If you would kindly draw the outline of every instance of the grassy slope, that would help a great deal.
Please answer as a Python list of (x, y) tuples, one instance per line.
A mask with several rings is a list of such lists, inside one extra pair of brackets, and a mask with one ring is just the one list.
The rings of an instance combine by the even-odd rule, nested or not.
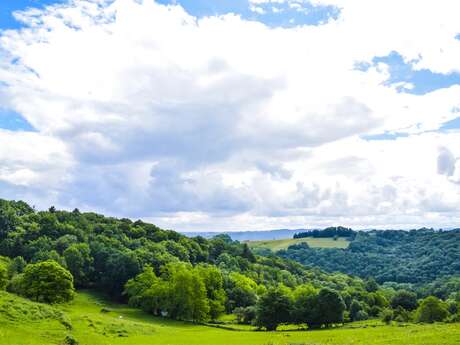
[(301, 243), (308, 243), (309, 246), (315, 248), (347, 248), (350, 242), (343, 238), (338, 238), (335, 242), (333, 238), (302, 238), (300, 239), (289, 239), (273, 240), (251, 241), (247, 241), (248, 245), (252, 248), (267, 248), (276, 251), (287, 248), (291, 245)]
[(4, 292), (0, 292), (0, 344), (25, 345), (48, 344), (57, 344), (64, 339), (68, 331), (68, 325), (70, 321), (59, 309), (42, 304), (34, 303), (16, 296)]
[[(145, 345), (149, 344), (164, 345), (222, 345), (226, 344), (243, 345), (324, 345), (328, 344), (347, 345), (382, 345), (393, 344), (430, 345), (451, 345), (460, 343), (460, 324), (410, 325), (403, 327), (382, 325), (379, 321), (370, 321), (366, 323), (356, 323), (340, 329), (316, 331), (266, 332), (242, 331), (231, 331), (156, 318), (126, 306), (110, 304), (92, 294), (81, 292), (72, 304), (60, 307), (71, 319), (73, 326), (73, 331), (67, 331), (61, 321), (58, 313), (45, 313), (42, 321), (20, 314), (15, 318), (9, 317), (4, 307), (5, 301), (14, 299), (16, 304), (31, 308), (34, 304), (4, 293), (0, 295), (0, 344), (17, 345), (42, 345), (59, 344), (69, 332), (83, 345)], [(100, 313), (103, 305), (113, 310), (108, 313)]]

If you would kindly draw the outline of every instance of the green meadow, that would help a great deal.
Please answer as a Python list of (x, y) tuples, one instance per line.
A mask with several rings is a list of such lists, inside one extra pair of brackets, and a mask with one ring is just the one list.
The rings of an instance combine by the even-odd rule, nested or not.
[(264, 248), (269, 249), (275, 252), (279, 250), (286, 249), (290, 246), (295, 244), (306, 243), (313, 248), (340, 248), (344, 249), (348, 247), (350, 242), (344, 237), (340, 237), (335, 240), (332, 238), (315, 238), (310, 237), (310, 238), (287, 239), (273, 240), (249, 241), (247, 243), (249, 247), (254, 249), (259, 248)]
[(309, 331), (297, 330), (287, 326), (276, 332), (257, 331), (250, 327), (238, 327), (230, 325), (222, 326), (230, 329), (215, 328), (215, 326), (199, 325), (154, 317), (125, 305), (112, 303), (94, 293), (86, 291), (78, 293), (74, 301), (68, 304), (53, 306), (35, 303), (4, 292), (0, 293), (0, 344), (17, 345), (47, 345), (72, 344), (64, 340), (69, 335), (81, 345), (217, 345), (221, 344), (244, 345), (355, 345), (359, 344), (370, 345), (402, 344), (407, 345), (452, 345), (460, 343), (460, 324), (395, 324), (388, 326), (376, 320), (353, 323), (333, 329)]

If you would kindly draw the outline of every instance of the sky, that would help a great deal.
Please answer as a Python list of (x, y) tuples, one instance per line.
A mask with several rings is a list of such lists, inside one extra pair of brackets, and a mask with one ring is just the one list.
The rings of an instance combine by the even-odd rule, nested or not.
[(358, 229), (381, 228), (457, 227), (460, 220), (460, 4), (458, 0), (435, 1), (357, 0), (53, 0), (1, 0), (0, 5), (0, 199), (22, 199), (42, 210), (53, 206), (149, 221), (163, 227), (184, 231), (242, 230), (289, 228), (315, 228), (341, 224)]

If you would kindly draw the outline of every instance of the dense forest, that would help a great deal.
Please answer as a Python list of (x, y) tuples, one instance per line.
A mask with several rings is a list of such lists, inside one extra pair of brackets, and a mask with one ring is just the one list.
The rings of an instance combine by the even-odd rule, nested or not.
[[(305, 324), (312, 328), (375, 317), (407, 320), (420, 318), (425, 304), (412, 292), (390, 286), (383, 288), (370, 276), (365, 280), (340, 273), (326, 273), (316, 268), (309, 268), (287, 258), (310, 250), (306, 247), (292, 247), (280, 256), (256, 256), (246, 244), (231, 240), (228, 235), (220, 235), (208, 240), (201, 237), (190, 238), (170, 230), (164, 230), (139, 220), (118, 219), (91, 213), (60, 211), (52, 207), (47, 211), (37, 211), (23, 201), (0, 201), (0, 288), (44, 303), (58, 303), (71, 300), (75, 289), (88, 288), (105, 293), (115, 300), (128, 303), (153, 314), (175, 319), (199, 322), (216, 320), (222, 313), (234, 313), (240, 323), (250, 323), (272, 330), (282, 323)], [(458, 319), (458, 304), (460, 295), (452, 292), (441, 301), (435, 297), (428, 306), (441, 310), (435, 320)], [(358, 234), (353, 247), (362, 242)]]
[(318, 229), (301, 232), (294, 234), (293, 238), (296, 239), (312, 237), (313, 238), (319, 238), (342, 237), (346, 237), (350, 240), (353, 240), (355, 237), (357, 232), (349, 228), (339, 226), (337, 227), (329, 227), (322, 230), (318, 230)]
[(387, 230), (383, 231), (375, 230), (367, 232), (356, 232), (350, 244), (347, 249), (328, 248), (321, 249), (308, 247), (307, 243), (302, 243), (290, 246), (287, 250), (278, 251), (278, 255), (284, 258), (292, 259), (310, 267), (317, 267), (330, 272), (338, 271), (364, 278), (373, 277), (380, 283), (390, 282), (406, 284), (425, 284), (460, 273), (460, 229), (448, 231), (437, 231), (430, 229), (420, 229), (418, 230), (405, 231)]

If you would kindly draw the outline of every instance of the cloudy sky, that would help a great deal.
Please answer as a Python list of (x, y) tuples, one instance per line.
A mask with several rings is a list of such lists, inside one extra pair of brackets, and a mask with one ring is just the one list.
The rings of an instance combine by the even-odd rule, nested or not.
[(387, 0), (83, 0), (65, 1), (1, 0), (0, 11), (0, 198), (26, 200), (40, 209), (54, 205), (59, 208), (89, 210), (122, 217), (140, 218), (176, 230), (222, 230), (321, 227), (338, 224), (360, 228), (458, 227), (460, 211), (460, 0), (433, 0), (405, 1)]

